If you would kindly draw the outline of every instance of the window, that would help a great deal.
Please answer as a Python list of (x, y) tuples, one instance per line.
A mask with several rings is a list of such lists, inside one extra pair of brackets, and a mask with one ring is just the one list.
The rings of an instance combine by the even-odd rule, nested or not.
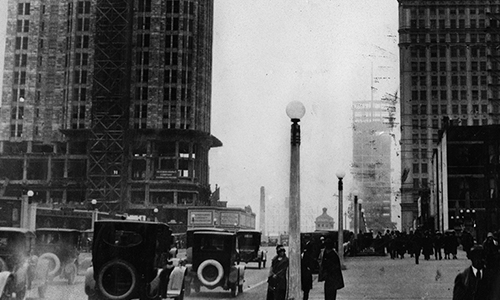
[(30, 13), (30, 3), (19, 3), (18, 6), (18, 15), (29, 15)]
[(413, 164), (413, 173), (417, 174), (420, 173), (419, 166), (419, 164), (415, 163), (417, 164)]
[(76, 36), (76, 48), (89, 48), (89, 36), (87, 35), (83, 35), (79, 36)]
[(151, 18), (149, 17), (138, 17), (137, 23), (138, 22), (137, 28), (140, 30), (150, 30), (151, 20)]
[(77, 31), (89, 31), (90, 27), (90, 19), (88, 18), (78, 18), (77, 21)]
[(16, 37), (16, 42), (15, 49), (19, 50), (21, 49), (25, 50), (28, 49), (28, 37)]
[(142, 69), (137, 69), (136, 72), (137, 81), (140, 82), (148, 82), (149, 74), (149, 69), (144, 69), (140, 68)]
[(20, 85), (24, 85), (26, 82), (26, 72), (24, 71), (20, 71), (22, 72), (14, 72), (14, 83)]
[(88, 53), (78, 53), (78, 51), (75, 55), (75, 59), (77, 67), (78, 66), (87, 66), (88, 64)]
[(11, 137), (22, 137), (22, 134), (23, 128), (22, 124), (21, 124), (15, 123), (17, 124), (11, 124)]
[(77, 5), (77, 10), (78, 14), (89, 14), (90, 12), (90, 1), (79, 1)]
[(138, 47), (146, 47), (146, 48), (150, 46), (150, 34), (138, 34), (137, 37), (137, 41)]
[(22, 107), (12, 107), (11, 114), (11, 118), (14, 119), (23, 119), (24, 115), (24, 107), (20, 106)]
[(86, 84), (87, 82), (87, 71), (85, 70), (75, 70), (74, 75), (74, 83), (77, 84)]
[(15, 57), (15, 61), (14, 63), (15, 67), (26, 67), (27, 59), (27, 54), (16, 54)]
[(17, 20), (17, 32), (29, 32), (29, 20)]

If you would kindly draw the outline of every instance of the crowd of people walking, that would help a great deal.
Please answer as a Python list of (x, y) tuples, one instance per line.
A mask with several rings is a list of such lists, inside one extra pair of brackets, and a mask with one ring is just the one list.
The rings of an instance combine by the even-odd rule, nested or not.
[(465, 230), (459, 238), (455, 232), (451, 230), (444, 233), (418, 229), (409, 233), (396, 231), (391, 231), (387, 230), (383, 235), (378, 234), (377, 238), (382, 239), (385, 248), (391, 259), (404, 259), (406, 255), (414, 259), (416, 264), (419, 264), (421, 254), (425, 260), (429, 260), (433, 258), (436, 260), (447, 259), (457, 259), (457, 250), (460, 244), (465, 244), (464, 249), (469, 248), (473, 245), (473, 237)]

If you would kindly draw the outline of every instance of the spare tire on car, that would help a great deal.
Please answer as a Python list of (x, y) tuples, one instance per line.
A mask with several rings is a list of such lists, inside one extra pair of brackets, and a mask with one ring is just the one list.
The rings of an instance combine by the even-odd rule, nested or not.
[(208, 287), (216, 286), (223, 277), (224, 275), (224, 271), (221, 263), (216, 260), (212, 259), (207, 259), (200, 264), (197, 271), (198, 278), (202, 284)]
[(49, 277), (55, 277), (58, 273), (60, 269), (61, 265), (61, 261), (60, 260), (57, 256), (56, 254), (49, 252), (45, 253), (44, 253), (37, 259), (40, 260), (45, 259), (49, 261), (50, 262), (49, 264), (50, 268), (48, 274)]
[(129, 262), (117, 259), (105, 263), (99, 271), (97, 279), (97, 285), (99, 290), (107, 299), (118, 300), (126, 299), (135, 291), (137, 284), (137, 274), (133, 265)]

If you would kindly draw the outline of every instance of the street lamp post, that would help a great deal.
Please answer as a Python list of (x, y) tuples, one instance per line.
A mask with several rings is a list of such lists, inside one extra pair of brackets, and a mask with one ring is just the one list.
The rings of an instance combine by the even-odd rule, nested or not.
[(338, 189), (339, 193), (338, 202), (338, 237), (338, 253), (340, 260), (341, 267), (344, 271), (346, 268), (344, 262), (343, 230), (343, 181), (342, 181), (345, 175), (345, 171), (337, 171), (336, 175), (338, 179)]
[(156, 206), (153, 210), (154, 222), (158, 222), (158, 218), (157, 213), (158, 215), (159, 210)]
[(92, 209), (92, 221), (91, 227), (93, 231), (94, 229), (94, 222), (98, 220), (98, 216), (97, 201), (96, 199), (92, 199), (91, 201)]
[(293, 101), (286, 106), (286, 112), (291, 121), (291, 146), (290, 169), (290, 185), (289, 208), (289, 274), (288, 279), (289, 295), (289, 299), (301, 300), (301, 284), (300, 233), (300, 127), (299, 123), (305, 112), (305, 108), (301, 102)]
[(354, 236), (355, 240), (357, 240), (359, 228), (358, 226), (359, 224), (358, 217), (359, 219), (358, 212), (358, 192), (356, 191), (353, 192), (354, 196), (354, 205), (353, 209), (354, 215), (353, 226)]

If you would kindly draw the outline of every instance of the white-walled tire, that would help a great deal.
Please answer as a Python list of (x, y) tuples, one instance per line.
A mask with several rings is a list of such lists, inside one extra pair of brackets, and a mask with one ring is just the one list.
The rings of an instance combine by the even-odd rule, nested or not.
[[(106, 299), (119, 300), (127, 299), (132, 294), (136, 288), (137, 280), (136, 270), (129, 262), (121, 260), (113, 260), (104, 264), (98, 274), (97, 285), (100, 292)], [(119, 285), (126, 287), (116, 287)]]
[(48, 252), (43, 254), (38, 258), (39, 260), (44, 259), (48, 260), (50, 262), (49, 264), (50, 268), (48, 274), (49, 277), (51, 278), (55, 277), (58, 273), (60, 269), (61, 265), (61, 263), (58, 257), (53, 253)]
[(222, 279), (224, 275), (224, 271), (222, 265), (217, 261), (213, 259), (209, 259), (202, 262), (199, 266), (197, 270), (197, 275), (200, 282), (205, 286), (212, 287), (216, 285)]

